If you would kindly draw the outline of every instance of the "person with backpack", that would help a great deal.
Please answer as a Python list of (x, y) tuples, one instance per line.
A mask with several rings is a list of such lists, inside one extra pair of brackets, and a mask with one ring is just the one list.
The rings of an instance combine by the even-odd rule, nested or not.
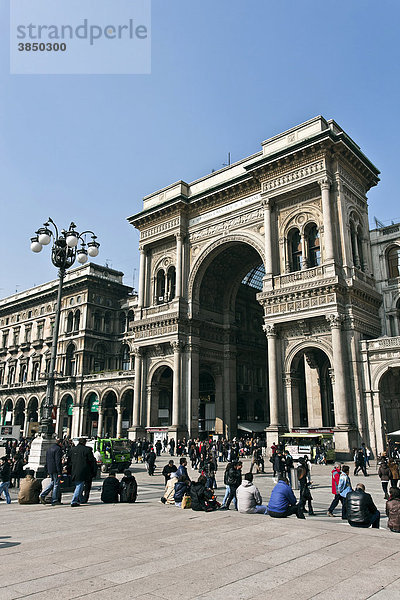
[(134, 503), (137, 498), (137, 483), (136, 479), (128, 468), (124, 472), (124, 476), (120, 482), (120, 502), (127, 503)]

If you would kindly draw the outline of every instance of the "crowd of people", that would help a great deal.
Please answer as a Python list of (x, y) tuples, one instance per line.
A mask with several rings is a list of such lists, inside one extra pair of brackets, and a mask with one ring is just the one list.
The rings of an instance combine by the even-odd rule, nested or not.
[[(284, 518), (294, 515), (300, 519), (314, 515), (312, 494), (311, 463), (308, 456), (300, 457), (296, 464), (288, 451), (273, 443), (270, 457), (275, 485), (268, 501), (264, 503), (260, 491), (255, 485), (253, 471), (264, 473), (265, 446), (260, 439), (224, 441), (179, 440), (157, 441), (153, 446), (146, 440), (133, 441), (131, 451), (132, 460), (145, 463), (149, 476), (154, 476), (157, 458), (164, 452), (172, 456), (162, 470), (166, 489), (161, 499), (163, 504), (200, 511), (229, 510), (231, 505), (240, 513), (268, 515), (273, 518)], [(61, 482), (66, 476), (71, 478), (74, 488), (70, 505), (75, 507), (88, 502), (93, 480), (97, 473), (97, 463), (91, 447), (86, 445), (86, 438), (81, 438), (75, 446), (69, 439), (57, 440), (47, 449), (46, 460), (47, 477), (42, 481), (35, 479), (34, 473), (25, 469), (29, 453), (29, 442), (25, 440), (7, 443), (4, 456), (0, 460), (0, 498), (4, 492), (6, 502), (11, 503), (9, 487), (19, 487), (18, 500), (19, 504), (61, 504)], [(333, 518), (335, 509), (341, 503), (341, 517), (353, 527), (380, 527), (380, 513), (363, 483), (352, 486), (349, 466), (335, 463), (331, 473), (333, 498), (326, 514)], [(378, 461), (378, 473), (386, 502), (386, 513), (388, 517), (388, 529), (400, 533), (400, 510), (399, 467), (393, 456), (382, 455)], [(130, 469), (125, 469), (123, 477), (119, 481), (116, 471), (111, 471), (102, 483), (101, 499), (103, 503), (136, 502), (138, 490), (137, 482)], [(368, 477), (369, 453), (364, 444), (354, 452), (354, 476), (361, 472)], [(222, 462), (224, 470), (225, 495), (221, 503), (216, 496), (216, 473)], [(244, 457), (250, 459), (249, 472), (242, 474)], [(192, 480), (188, 472), (188, 460), (198, 475)], [(294, 476), (298, 485), (299, 493), (298, 501), (292, 488)], [(174, 462), (175, 454), (180, 461), (177, 467)]]

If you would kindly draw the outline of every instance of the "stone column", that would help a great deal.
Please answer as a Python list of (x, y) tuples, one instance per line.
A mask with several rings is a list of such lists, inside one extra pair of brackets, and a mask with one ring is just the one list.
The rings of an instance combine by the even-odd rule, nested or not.
[(199, 346), (195, 343), (191, 343), (189, 347), (190, 357), (189, 366), (190, 376), (190, 384), (188, 414), (188, 424), (190, 420), (188, 427), (189, 435), (193, 437), (198, 437), (199, 400)]
[(272, 241), (271, 222), (271, 200), (268, 198), (263, 198), (262, 203), (264, 210), (264, 226), (265, 248), (265, 276), (268, 278), (272, 278), (273, 274)]
[(182, 245), (183, 237), (179, 232), (176, 236), (176, 251), (177, 255), (176, 266), (176, 288), (175, 292), (176, 297), (182, 297)]
[(98, 412), (98, 422), (97, 435), (98, 437), (102, 437), (103, 431), (103, 422), (104, 412), (103, 407), (99, 405)]
[(267, 337), (268, 351), (268, 366), (269, 388), (270, 421), (269, 427), (278, 428), (279, 422), (279, 417), (278, 398), (279, 394), (278, 377), (278, 367), (277, 344), (277, 332), (274, 324), (269, 324), (262, 326)]
[(181, 369), (181, 356), (182, 342), (178, 341), (173, 341), (171, 345), (173, 349), (174, 356), (173, 391), (172, 422), (172, 427), (178, 428), (180, 424), (180, 389), (181, 381), (180, 383)]
[(139, 291), (138, 304), (138, 308), (143, 308), (144, 304), (145, 292), (145, 288), (147, 264), (147, 255), (146, 251), (142, 245), (139, 248), (140, 255), (139, 274)]
[(330, 197), (330, 192), (331, 182), (329, 178), (326, 178), (319, 181), (319, 184), (321, 189), (322, 205), (322, 209), (324, 225), (324, 239), (325, 253), (324, 262), (334, 262), (334, 256), (333, 234)]
[(28, 435), (28, 431), (29, 425), (28, 416), (29, 414), (27, 409), (25, 409), (24, 412), (24, 422), (23, 433), (23, 437), (27, 437)]
[(74, 404), (73, 409), (73, 411), (71, 429), (72, 429), (71, 434), (70, 434), (72, 438), (79, 437), (80, 412), (80, 406), (75, 406)]
[(132, 427), (140, 427), (140, 411), (141, 389), (142, 367), (142, 356), (140, 348), (136, 348), (132, 351), (135, 357), (135, 367), (134, 365), (135, 373), (134, 387), (133, 410), (133, 420)]
[(333, 364), (335, 380), (334, 389), (335, 419), (336, 426), (349, 426), (349, 415), (347, 397), (347, 392), (344, 357), (343, 354), (344, 340), (342, 340), (342, 324), (345, 316), (336, 313), (325, 316), (331, 328), (332, 344)]
[(116, 432), (117, 438), (121, 437), (122, 435), (122, 417), (123, 411), (121, 405), (117, 404), (116, 408), (117, 412), (117, 425)]

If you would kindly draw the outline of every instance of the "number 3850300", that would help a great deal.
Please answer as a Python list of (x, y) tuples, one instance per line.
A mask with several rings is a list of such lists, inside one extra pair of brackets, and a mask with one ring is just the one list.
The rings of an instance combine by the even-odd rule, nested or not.
[(39, 51), (43, 52), (44, 51), (62, 51), (62, 52), (66, 51), (66, 43), (18, 43), (18, 51), (30, 51), (34, 52)]

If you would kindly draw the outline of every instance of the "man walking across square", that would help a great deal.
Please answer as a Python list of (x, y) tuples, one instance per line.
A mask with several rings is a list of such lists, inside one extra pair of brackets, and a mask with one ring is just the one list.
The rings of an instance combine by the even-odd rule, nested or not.
[(52, 505), (61, 504), (60, 495), (60, 480), (62, 473), (62, 442), (60, 439), (56, 439), (54, 444), (49, 447), (46, 453), (46, 470), (50, 477), (51, 481), (45, 490), (40, 494), (39, 499), (42, 504), (46, 504), (45, 499), (48, 494), (52, 491)]

